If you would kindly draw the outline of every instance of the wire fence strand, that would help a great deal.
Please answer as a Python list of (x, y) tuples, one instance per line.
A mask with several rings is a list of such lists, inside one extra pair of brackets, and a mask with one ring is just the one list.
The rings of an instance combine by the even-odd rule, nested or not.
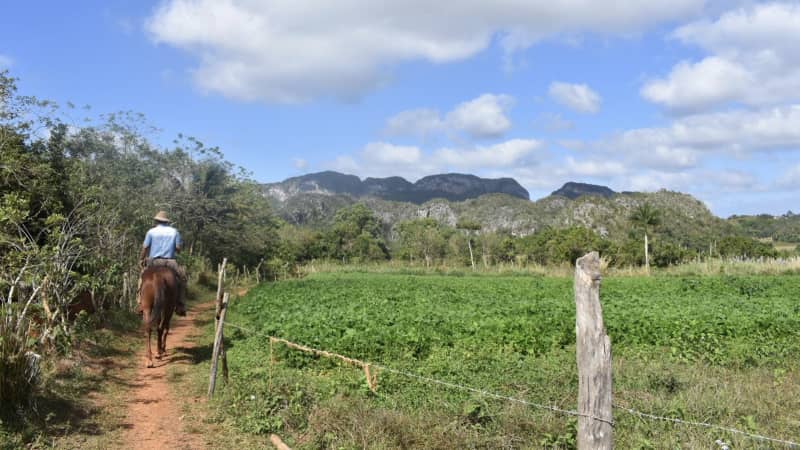
[(642, 412), (613, 403), (613, 408), (620, 410), (631, 415), (652, 420), (668, 422), (685, 425), (714, 429), (744, 436), (752, 439), (783, 444), (791, 448), (796, 449), (800, 448), (800, 443), (782, 439), (769, 437), (757, 434), (750, 433), (733, 428), (702, 422), (682, 420), (678, 418), (661, 416)]
[[(370, 367), (427, 383), (470, 392), (486, 397), (520, 404), (565, 415), (588, 418), (615, 426), (615, 422), (611, 419), (603, 418), (551, 405), (547, 405), (504, 395), (481, 389), (437, 379), (416, 374), (373, 363), (369, 363), (332, 352), (318, 349), (267, 334), (232, 323), (226, 321), (225, 325), (233, 327), (243, 331), (270, 339), (270, 350), (272, 354), (272, 343), (277, 342), (283, 343), (291, 348), (321, 356), (338, 359), (348, 364), (364, 367)], [(719, 430), (757, 440), (782, 444), (792, 449), (800, 449), (800, 443), (788, 440), (760, 435), (729, 427), (702, 422), (692, 421), (646, 413), (614, 403), (613, 408), (644, 419)]]

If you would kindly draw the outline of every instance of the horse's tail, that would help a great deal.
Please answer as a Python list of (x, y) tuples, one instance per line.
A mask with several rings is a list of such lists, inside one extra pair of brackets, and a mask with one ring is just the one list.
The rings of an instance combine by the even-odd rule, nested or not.
[(159, 277), (155, 279), (156, 283), (154, 291), (154, 299), (149, 318), (148, 327), (153, 328), (151, 327), (160, 325), (166, 301), (165, 286), (165, 281)]

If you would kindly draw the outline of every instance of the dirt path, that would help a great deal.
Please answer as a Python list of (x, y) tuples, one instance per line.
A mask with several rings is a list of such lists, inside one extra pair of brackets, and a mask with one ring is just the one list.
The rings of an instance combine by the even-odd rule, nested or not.
[[(135, 377), (132, 381), (132, 387), (127, 397), (128, 409), (124, 426), (123, 443), (124, 448), (137, 449), (196, 449), (207, 448), (201, 435), (188, 431), (181, 408), (185, 403), (200, 402), (201, 398), (177, 398), (170, 385), (170, 376), (177, 376), (188, 371), (193, 363), (192, 352), (196, 344), (189, 338), (199, 331), (197, 323), (213, 314), (214, 306), (213, 301), (194, 305), (188, 311), (187, 317), (173, 317), (170, 333), (167, 339), (167, 357), (161, 360), (154, 360), (156, 368), (146, 368), (144, 361), (144, 344), (137, 348)], [(155, 337), (153, 337), (153, 347), (155, 350)]]

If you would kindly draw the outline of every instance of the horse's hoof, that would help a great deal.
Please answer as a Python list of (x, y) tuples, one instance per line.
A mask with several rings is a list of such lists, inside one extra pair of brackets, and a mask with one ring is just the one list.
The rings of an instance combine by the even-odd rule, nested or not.
[(149, 368), (153, 368), (154, 366), (154, 364), (152, 360), (148, 360), (146, 363), (146, 367)]
[(162, 356), (162, 354), (158, 354), (154, 357), (159, 360), (162, 359), (163, 354)]

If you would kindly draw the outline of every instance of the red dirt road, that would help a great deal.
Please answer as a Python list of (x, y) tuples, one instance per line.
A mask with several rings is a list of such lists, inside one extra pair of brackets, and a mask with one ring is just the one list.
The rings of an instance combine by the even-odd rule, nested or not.
[[(201, 435), (187, 432), (181, 406), (186, 403), (195, 403), (203, 400), (199, 398), (177, 398), (167, 379), (168, 372), (183, 373), (187, 372), (193, 363), (189, 352), (196, 344), (189, 339), (197, 330), (196, 323), (199, 316), (213, 314), (214, 302), (207, 302), (190, 308), (186, 317), (173, 317), (171, 328), (167, 341), (167, 356), (161, 360), (154, 359), (155, 368), (145, 368), (144, 337), (135, 360), (137, 367), (130, 392), (127, 397), (128, 410), (125, 422), (126, 430), (123, 435), (123, 447), (140, 450), (161, 449), (201, 449), (207, 447)], [(156, 345), (154, 336), (151, 343), (155, 351)]]

